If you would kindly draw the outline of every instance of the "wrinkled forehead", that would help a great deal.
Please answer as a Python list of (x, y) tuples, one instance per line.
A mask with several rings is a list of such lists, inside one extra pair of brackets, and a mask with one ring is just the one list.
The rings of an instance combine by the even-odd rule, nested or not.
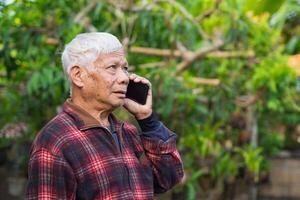
[(124, 50), (122, 49), (109, 53), (102, 54), (98, 57), (94, 63), (96, 64), (94, 65), (106, 65), (114, 63), (115, 64), (127, 64), (127, 61)]

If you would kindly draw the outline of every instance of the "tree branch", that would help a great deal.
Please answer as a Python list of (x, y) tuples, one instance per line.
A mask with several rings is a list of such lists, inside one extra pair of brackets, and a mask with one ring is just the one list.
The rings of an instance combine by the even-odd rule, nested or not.
[[(132, 53), (148, 55), (153, 56), (173, 57), (182, 57), (183, 55), (179, 50), (175, 50), (173, 51), (169, 49), (159, 49), (155, 48), (141, 47), (130, 47), (129, 50)], [(189, 52), (191, 51), (186, 51)]]
[(220, 84), (220, 80), (218, 79), (211, 79), (205, 78), (195, 77), (197, 78), (192, 78), (192, 79), (195, 83), (200, 84), (215, 86), (219, 86)]
[[(152, 56), (172, 57), (183, 57), (184, 54), (194, 54), (194, 52), (193, 51), (185, 50), (178, 50), (162, 49), (143, 47), (131, 47), (129, 50), (129, 52), (138, 54), (142, 54)], [(236, 58), (234, 57), (250, 58), (255, 57), (255, 55), (253, 51), (221, 51), (217, 50), (217, 51), (210, 52), (207, 56), (217, 58)]]
[(184, 71), (190, 64), (196, 60), (201, 58), (207, 54), (211, 52), (216, 50), (222, 46), (223, 46), (224, 42), (222, 41), (217, 41), (216, 43), (211, 46), (205, 47), (198, 50), (193, 54), (187, 55), (189, 56), (184, 57), (184, 59), (179, 65), (177, 69), (176, 74), (177, 75)]
[(88, 13), (92, 10), (93, 10), (96, 5), (98, 1), (96, 0), (91, 0), (88, 5), (85, 7), (75, 16), (74, 21), (74, 22), (79, 24), (86, 28), (88, 31), (93, 32), (97, 31), (97, 29), (92, 25), (90, 20), (87, 16)]
[[(220, 81), (219, 79), (201, 78), (203, 77), (191, 77), (188, 79), (197, 84), (206, 85), (215, 86), (219, 86), (221, 82)], [(180, 81), (183, 81), (183, 78), (181, 76), (177, 76), (176, 79)], [(197, 92), (196, 90), (193, 92)]]
[(213, 8), (212, 8), (208, 10), (202, 14), (196, 17), (195, 19), (198, 23), (202, 21), (204, 19), (210, 16), (218, 9), (220, 4), (222, 1), (223, 0), (216, 0)]
[(97, 2), (97, 0), (93, 0), (91, 1), (90, 1), (88, 5), (82, 9), (80, 11), (75, 17), (74, 20), (75, 23), (80, 23), (81, 19), (82, 21), (84, 17), (86, 17), (87, 14), (96, 6)]
[(58, 45), (59, 44), (59, 40), (55, 38), (52, 38), (48, 37), (47, 39), (46, 37), (45, 43), (49, 45)]
[(246, 95), (244, 96), (240, 96), (236, 97), (235, 101), (236, 105), (240, 106), (241, 107), (248, 107), (256, 103), (259, 98), (259, 95)]
[(190, 21), (197, 29), (198, 33), (202, 36), (203, 39), (208, 40), (210, 37), (206, 34), (208, 33), (205, 33), (200, 25), (194, 18), (186, 9), (185, 7), (176, 1), (174, 0), (158, 0), (155, 2), (165, 2), (169, 3), (174, 6), (180, 11), (183, 16), (184, 17)]
[(167, 65), (168, 64), (164, 61), (160, 62), (147, 63), (139, 65), (140, 68), (148, 68), (163, 67)]
[(131, 4), (125, 4), (121, 2), (123, 1), (113, 0), (108, 0), (106, 1), (115, 7), (123, 11), (129, 11), (138, 12), (146, 10), (148, 11), (152, 9), (155, 5), (156, 3), (165, 2), (169, 3), (170, 4), (177, 8), (179, 10), (183, 17), (190, 21), (197, 29), (198, 33), (205, 39), (209, 39), (209, 36), (204, 32), (199, 23), (186, 9), (185, 7), (176, 1), (174, 0), (153, 0), (153, 2), (149, 3), (148, 2), (143, 4), (139, 6), (134, 6)]
[(252, 51), (222, 51), (216, 50), (218, 51), (214, 51), (209, 54), (208, 53), (208, 57), (221, 58), (234, 58), (238, 57), (243, 58), (253, 58), (255, 57), (255, 53)]
[(126, 11), (137, 12), (147, 11), (151, 10), (154, 5), (152, 2), (150, 3), (146, 1), (145, 3), (143, 0), (142, 4), (137, 6), (133, 5), (131, 4), (133, 3), (124, 4), (124, 1), (112, 0), (107, 0), (107, 2), (114, 6), (122, 11)]

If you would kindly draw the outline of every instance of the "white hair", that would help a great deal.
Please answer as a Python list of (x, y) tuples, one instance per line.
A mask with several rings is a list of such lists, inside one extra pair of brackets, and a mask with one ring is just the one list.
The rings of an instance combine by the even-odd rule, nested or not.
[(88, 68), (93, 66), (93, 64), (96, 60), (101, 54), (111, 53), (118, 50), (122, 48), (122, 45), (118, 39), (113, 35), (109, 33), (103, 32), (93, 32), (87, 33), (78, 34), (71, 42), (66, 45), (61, 58), (64, 71), (66, 77), (70, 80), (69, 74), (70, 70), (73, 66), (79, 66)]

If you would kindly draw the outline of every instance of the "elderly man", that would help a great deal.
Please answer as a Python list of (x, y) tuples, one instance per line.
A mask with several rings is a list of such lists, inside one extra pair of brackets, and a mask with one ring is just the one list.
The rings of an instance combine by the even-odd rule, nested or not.
[[(94, 32), (96, 33), (85, 33), (77, 35), (65, 48), (62, 55), (62, 62), (64, 71), (70, 82), (71, 88), (71, 98), (64, 103), (63, 111), (51, 120), (40, 132), (33, 143), (29, 164), (29, 173), (26, 199), (114, 199), (118, 200), (133, 199), (140, 200), (153, 199), (154, 193), (163, 193), (180, 181), (183, 176), (182, 162), (176, 147), (176, 135), (167, 129), (152, 113), (152, 95), (150, 82), (146, 79), (137, 75), (128, 73), (128, 64), (121, 44), (116, 37), (108, 33)], [(145, 105), (139, 104), (125, 96), (129, 80), (146, 84), (150, 87)], [(112, 111), (122, 106), (135, 116), (141, 129), (141, 134), (132, 124), (119, 121), (112, 115)]]

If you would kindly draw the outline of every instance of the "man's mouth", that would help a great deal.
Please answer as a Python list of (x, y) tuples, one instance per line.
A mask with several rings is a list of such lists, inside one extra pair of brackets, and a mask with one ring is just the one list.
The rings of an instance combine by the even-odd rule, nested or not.
[(116, 91), (113, 93), (126, 94), (126, 91), (122, 90), (118, 90), (120, 91)]
[(126, 91), (124, 90), (120, 90), (112, 92), (123, 98), (125, 98), (126, 94)]

